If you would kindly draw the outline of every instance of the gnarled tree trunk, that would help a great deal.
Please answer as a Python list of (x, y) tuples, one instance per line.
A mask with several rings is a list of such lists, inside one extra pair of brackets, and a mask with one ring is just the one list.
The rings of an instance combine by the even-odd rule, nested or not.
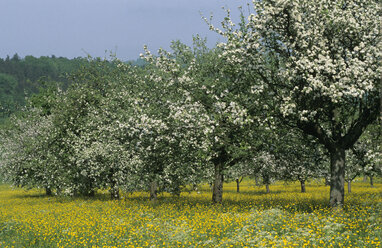
[(224, 147), (222, 147), (219, 152), (217, 156), (212, 161), (214, 165), (214, 175), (213, 190), (212, 188), (213, 193), (212, 198), (212, 202), (215, 203), (221, 204), (222, 203), (223, 189), (224, 176), (223, 171), (224, 173), (224, 168), (228, 160), (228, 155)]
[(330, 150), (330, 170), (331, 174), (330, 183), (330, 198), (329, 202), (331, 207), (339, 207), (343, 206), (344, 202), (344, 198), (345, 166), (345, 149), (340, 147), (336, 147)]
[(224, 176), (223, 175), (224, 164), (220, 161), (217, 161), (214, 165), (215, 174), (213, 186), (213, 194), (212, 199), (213, 203), (222, 203), (223, 187)]
[(152, 181), (150, 184), (150, 200), (153, 202), (157, 201), (157, 185), (156, 181)]

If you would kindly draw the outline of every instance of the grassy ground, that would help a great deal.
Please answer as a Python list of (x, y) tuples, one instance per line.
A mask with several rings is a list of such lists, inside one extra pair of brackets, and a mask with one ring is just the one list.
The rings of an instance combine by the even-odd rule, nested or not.
[(346, 194), (346, 204), (343, 211), (333, 211), (327, 208), (329, 188), (314, 182), (307, 184), (307, 193), (300, 193), (299, 184), (293, 183), (286, 185), (281, 182), (271, 186), (271, 194), (264, 194), (264, 188), (254, 187), (252, 181), (243, 181), (240, 193), (236, 193), (234, 184), (225, 184), (224, 201), (223, 205), (214, 205), (210, 203), (211, 194), (208, 187), (201, 187), (200, 192), (184, 193), (178, 198), (163, 193), (157, 203), (153, 204), (148, 201), (146, 193), (136, 193), (132, 195), (124, 195), (124, 199), (117, 201), (111, 201), (106, 194), (99, 193), (95, 199), (83, 198), (45, 197), (42, 191), (35, 190), (27, 191), (20, 189), (12, 189), (6, 185), (0, 185), (0, 247), (247, 247), (381, 247), (382, 233), (382, 182), (376, 183), (374, 188), (360, 181), (353, 183), (352, 194)]

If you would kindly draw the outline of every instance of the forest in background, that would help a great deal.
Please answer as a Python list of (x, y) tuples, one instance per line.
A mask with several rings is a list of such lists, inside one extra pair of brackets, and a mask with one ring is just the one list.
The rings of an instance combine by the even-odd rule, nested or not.
[[(38, 93), (40, 88), (46, 87), (49, 82), (58, 86), (62, 89), (67, 89), (69, 82), (68, 75), (78, 70), (83, 66), (88, 64), (88, 58), (80, 57), (71, 59), (63, 57), (50, 56), (42, 56), (38, 58), (30, 55), (23, 58), (16, 53), (12, 57), (0, 58), (0, 123), (4, 123), (5, 119), (9, 117), (13, 113), (22, 108), (26, 103), (26, 99), (34, 94)], [(141, 67), (142, 61), (139, 59), (127, 62)]]
[(5, 119), (25, 105), (25, 98), (29, 97), (33, 94), (38, 92), (39, 88), (43, 87), (44, 82), (53, 81), (57, 83), (61, 83), (61, 88), (67, 88), (68, 84), (67, 74), (79, 69), (84, 63), (87, 63), (87, 59), (79, 57), (79, 58), (70, 59), (62, 57), (55, 57), (53, 54), (51, 57), (43, 56), (37, 58), (33, 56), (26, 56), (25, 58), (21, 58), (18, 54), (14, 54), (12, 57), (0, 58), (0, 122), (3, 123)]

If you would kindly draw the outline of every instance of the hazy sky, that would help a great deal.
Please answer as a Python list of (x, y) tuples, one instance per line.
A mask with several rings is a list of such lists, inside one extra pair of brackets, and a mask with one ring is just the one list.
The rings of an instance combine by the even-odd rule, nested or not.
[(17, 53), (21, 56), (32, 55), (37, 57), (54, 55), (72, 58), (89, 54), (94, 57), (104, 57), (110, 53), (104, 51), (114, 51), (119, 59), (136, 59), (143, 50), (143, 45), (148, 44), (150, 51), (155, 51), (160, 47), (167, 49), (171, 41), (179, 39), (189, 45), (192, 40), (192, 35), (199, 34), (203, 37), (207, 36), (210, 44), (215, 44), (221, 37), (209, 30), (207, 24), (202, 20), (199, 11), (208, 18), (212, 12), (214, 16), (213, 22), (218, 25), (225, 15), (221, 7), (229, 7), (234, 14), (238, 15), (237, 6), (245, 5), (250, 0), (0, 0), (0, 58)]

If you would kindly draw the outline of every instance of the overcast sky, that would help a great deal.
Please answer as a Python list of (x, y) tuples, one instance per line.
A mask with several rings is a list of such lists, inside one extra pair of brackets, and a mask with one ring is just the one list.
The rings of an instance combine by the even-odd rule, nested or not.
[(22, 57), (27, 55), (40, 56), (61, 56), (70, 58), (90, 55), (94, 57), (106, 57), (110, 51), (115, 52), (118, 58), (126, 60), (135, 59), (143, 52), (143, 44), (148, 45), (151, 51), (155, 51), (160, 47), (167, 49), (171, 41), (178, 39), (187, 44), (191, 44), (192, 35), (199, 34), (204, 37), (208, 37), (210, 45), (222, 40), (219, 36), (208, 29), (208, 25), (202, 20), (199, 11), (208, 18), (212, 12), (214, 16), (213, 22), (218, 25), (225, 15), (221, 7), (229, 7), (234, 14), (238, 15), (238, 6), (245, 5), (250, 0), (0, 0), (0, 58), (17, 53)]

